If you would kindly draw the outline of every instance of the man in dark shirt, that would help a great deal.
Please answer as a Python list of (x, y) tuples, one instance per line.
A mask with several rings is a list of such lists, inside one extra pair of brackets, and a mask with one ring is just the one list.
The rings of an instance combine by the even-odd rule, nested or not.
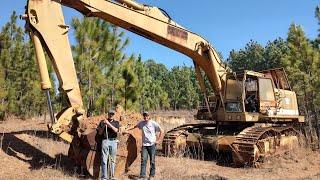
[(108, 114), (108, 118), (101, 121), (97, 129), (98, 130), (98, 134), (102, 136), (103, 137), (102, 144), (102, 153), (101, 161), (102, 171), (102, 175), (101, 179), (103, 180), (108, 179), (114, 179), (115, 165), (117, 150), (117, 137), (119, 130), (119, 122), (115, 120), (114, 121), (114, 116), (115, 112), (113, 110), (109, 110)]

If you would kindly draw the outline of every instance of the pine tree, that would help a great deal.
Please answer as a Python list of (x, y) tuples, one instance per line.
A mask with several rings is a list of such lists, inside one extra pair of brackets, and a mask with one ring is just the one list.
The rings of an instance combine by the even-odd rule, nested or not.
[(135, 73), (137, 74), (138, 80), (137, 84), (138, 83), (136, 91), (137, 91), (137, 95), (139, 103), (139, 110), (142, 112), (146, 110), (145, 103), (146, 96), (147, 86), (148, 88), (147, 84), (151, 79), (150, 75), (149, 77), (149, 72), (144, 63), (142, 60), (141, 54), (139, 54), (137, 61), (135, 65)]
[(4, 25), (0, 34), (1, 48), (1, 55), (0, 59), (2, 68), (1, 78), (5, 83), (3, 91), (1, 95), (2, 102), (1, 106), (5, 109), (2, 114), (15, 115), (21, 117), (27, 117), (41, 114), (45, 101), (40, 89), (39, 74), (38, 76), (37, 67), (35, 61), (34, 51), (32, 47), (32, 44), (25, 34), (23, 29), (17, 25), (17, 16), (15, 12), (13, 12), (9, 22)]
[(309, 126), (312, 126), (312, 119), (314, 120), (318, 119), (319, 105), (319, 95), (318, 91), (319, 85), (319, 69), (320, 65), (319, 56), (319, 51), (313, 47), (310, 41), (306, 37), (302, 27), (292, 24), (289, 29), (288, 37), (287, 40), (289, 49), (289, 53), (283, 58), (284, 63), (289, 74), (289, 79), (293, 86), (294, 91), (301, 97), (299, 103), (301, 106), (309, 122)]
[[(315, 41), (316, 46), (315, 47), (316, 50), (319, 54), (320, 52), (320, 27), (318, 30), (319, 33), (318, 36)], [(319, 149), (320, 147), (320, 118), (318, 115), (318, 122), (316, 123), (317, 133), (319, 141)], [(320, 6), (317, 6), (316, 8), (315, 15), (318, 21), (318, 25), (320, 25)], [(320, 80), (320, 76), (319, 78), (320, 73), (318, 70), (318, 75), (315, 79), (315, 81), (317, 84), (316, 89), (320, 89), (320, 84), (319, 86)], [(320, 101), (319, 103), (320, 97), (320, 93), (317, 93), (316, 96), (317, 96), (317, 100), (316, 104), (318, 105), (316, 111), (319, 112), (319, 107)], [(320, 61), (320, 56), (318, 53), (318, 61)], [(317, 90), (316, 92), (318, 92)]]
[(167, 93), (168, 91), (171, 106), (174, 110), (181, 109), (188, 109), (197, 108), (197, 107), (199, 103), (199, 98), (200, 92), (197, 81), (196, 80), (195, 73), (193, 69), (184, 65), (185, 66), (179, 67), (181, 66), (174, 66), (169, 73), (165, 85)]
[(109, 84), (112, 85), (107, 89), (109, 89), (110, 105), (110, 106), (114, 107), (115, 106), (119, 103), (119, 99), (121, 99), (121, 91), (118, 90), (121, 89), (121, 82), (118, 80), (122, 78), (121, 75), (121, 66), (124, 61), (125, 61), (126, 57), (125, 53), (123, 52), (129, 43), (129, 39), (124, 37), (125, 35), (123, 31), (118, 31), (120, 30), (116, 26), (112, 26), (112, 32), (110, 42), (110, 52), (108, 58), (108, 62), (110, 64), (106, 67), (109, 67), (106, 76), (107, 79)]
[[(318, 21), (318, 25), (320, 25), (320, 6), (317, 6), (315, 12), (315, 17), (316, 17)], [(320, 27), (318, 30), (319, 33), (318, 36), (315, 41), (315, 45), (319, 50), (320, 48)]]
[(147, 82), (146, 83), (148, 87), (147, 86), (146, 93), (146, 97), (145, 102), (147, 109), (168, 109), (170, 106), (168, 96), (168, 92), (166, 91), (165, 84), (167, 81), (168, 73), (168, 69), (164, 66), (166, 65), (156, 63), (154, 60), (149, 60), (145, 62), (145, 67), (147, 68), (149, 77)]
[[(0, 64), (0, 120), (4, 119), (5, 115), (6, 105), (6, 97), (7, 95), (6, 84), (4, 76), (5, 71), (1, 63)], [(1, 52), (1, 48), (0, 51)], [(1, 57), (1, 54), (0, 55)]]
[(179, 72), (180, 74), (179, 68), (180, 67), (176, 66), (172, 68), (168, 76), (167, 83), (167, 90), (169, 95), (171, 107), (175, 110), (179, 109), (178, 104), (182, 94), (180, 87), (182, 86), (181, 82), (179, 82)]
[(84, 19), (80, 20), (77, 18), (72, 18), (72, 26), (75, 30), (75, 36), (78, 44), (75, 46), (73, 48), (75, 56), (75, 63), (78, 75), (80, 82), (81, 91), (83, 96), (83, 100), (87, 107), (88, 114), (90, 117), (95, 110), (97, 90), (101, 89), (100, 82), (104, 82), (104, 78), (101, 72), (101, 67), (99, 66), (104, 57), (101, 57), (101, 50), (105, 44), (101, 45), (99, 40), (106, 38), (101, 36), (109, 34), (108, 27), (102, 27), (103, 25), (99, 19)]
[(228, 59), (228, 63), (233, 71), (249, 70), (260, 71), (268, 69), (279, 68), (283, 66), (281, 59), (284, 56), (288, 53), (288, 47), (286, 41), (280, 38), (273, 41), (269, 41), (265, 47), (262, 46), (256, 42), (251, 40), (246, 46), (245, 49), (241, 49), (238, 51), (232, 50)]
[(250, 70), (259, 71), (265, 69), (264, 65), (265, 60), (264, 59), (264, 47), (252, 40), (247, 44), (246, 45), (244, 50), (242, 49), (238, 51), (232, 50), (228, 59), (227, 60), (229, 65), (233, 71)]
[(75, 36), (77, 43), (73, 48), (75, 56), (75, 63), (78, 75), (80, 81), (80, 85), (84, 101), (87, 107), (88, 113), (90, 115), (94, 113), (104, 113), (107, 109), (115, 106), (117, 101), (116, 100), (118, 91), (119, 81), (117, 80), (121, 78), (121, 68), (120, 64), (124, 62), (125, 56), (123, 52), (128, 43), (128, 39), (124, 39), (124, 33), (117, 30), (119, 29), (108, 23), (97, 18), (90, 18), (83, 19), (73, 18), (72, 22), (72, 26), (75, 30)]
[(191, 67), (186, 67), (185, 65), (181, 68), (180, 79), (181, 80), (179, 80), (182, 85), (181, 87), (182, 95), (180, 102), (182, 106), (180, 107), (183, 109), (188, 109), (197, 108), (199, 99), (199, 91), (197, 91), (197, 87), (195, 83), (194, 84), (195, 77), (194, 72)]
[(128, 60), (123, 63), (122, 72), (122, 77), (124, 80), (124, 85), (122, 89), (122, 97), (124, 97), (124, 106), (125, 110), (127, 110), (129, 106), (132, 110), (134, 108), (134, 104), (138, 98), (137, 96), (138, 90), (137, 92), (138, 86), (137, 87), (138, 83), (137, 84), (138, 79), (137, 74), (136, 75), (134, 68), (135, 62), (135, 58), (132, 54)]
[(284, 66), (284, 65), (281, 60), (284, 56), (288, 53), (289, 49), (287, 45), (287, 42), (281, 38), (279, 38), (273, 41), (269, 41), (264, 49), (264, 61), (262, 67), (264, 67), (264, 69), (269, 69), (280, 68)]

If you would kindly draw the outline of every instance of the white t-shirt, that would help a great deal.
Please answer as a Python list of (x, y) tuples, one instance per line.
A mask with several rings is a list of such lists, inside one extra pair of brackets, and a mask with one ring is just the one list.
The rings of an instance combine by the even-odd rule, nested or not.
[(149, 121), (141, 120), (137, 125), (138, 128), (142, 130), (142, 142), (143, 146), (151, 146), (155, 144), (156, 140), (156, 133), (159, 132), (160, 132), (160, 125), (156, 122), (152, 120), (147, 120)]

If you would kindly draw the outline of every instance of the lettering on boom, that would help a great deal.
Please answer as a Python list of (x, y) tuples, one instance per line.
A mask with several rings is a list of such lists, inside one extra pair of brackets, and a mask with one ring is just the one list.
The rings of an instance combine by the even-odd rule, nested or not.
[(185, 43), (183, 44), (187, 43), (188, 37), (188, 32), (187, 32), (183, 30), (169, 25), (167, 29), (167, 38), (168, 38), (177, 43)]

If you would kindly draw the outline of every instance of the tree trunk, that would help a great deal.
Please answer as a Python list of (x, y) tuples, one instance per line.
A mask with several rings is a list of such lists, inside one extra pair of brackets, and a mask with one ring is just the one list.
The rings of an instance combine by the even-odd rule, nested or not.
[(125, 86), (124, 89), (125, 87), (124, 91), (125, 105), (125, 112), (127, 109), (127, 85), (128, 87), (127, 82), (125, 82)]
[(111, 80), (112, 78), (112, 84), (111, 97), (111, 105), (109, 106), (113, 107), (114, 103), (114, 99), (115, 89), (114, 77), (112, 76)]
[(318, 111), (319, 112), (316, 107), (317, 107), (315, 103), (315, 93), (313, 90), (312, 95), (312, 110), (314, 114), (314, 118), (315, 116), (314, 120), (316, 132), (317, 138), (318, 139), (317, 144), (317, 148), (320, 149), (320, 134), (319, 119), (319, 115)]

